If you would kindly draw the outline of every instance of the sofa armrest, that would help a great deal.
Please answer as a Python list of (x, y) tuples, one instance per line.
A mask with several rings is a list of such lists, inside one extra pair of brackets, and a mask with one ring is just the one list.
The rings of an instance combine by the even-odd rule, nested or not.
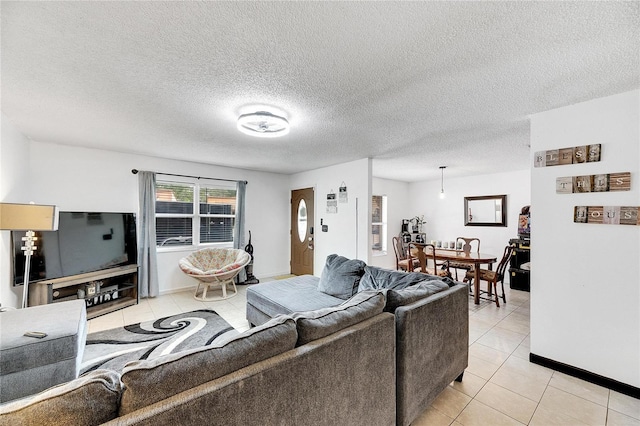
[(459, 284), (443, 292), (396, 309), (397, 385), (397, 425), (408, 425), (422, 412), (429, 407), (436, 397), (455, 379), (464, 371), (468, 364), (469, 323), (468, 288), (465, 284)]

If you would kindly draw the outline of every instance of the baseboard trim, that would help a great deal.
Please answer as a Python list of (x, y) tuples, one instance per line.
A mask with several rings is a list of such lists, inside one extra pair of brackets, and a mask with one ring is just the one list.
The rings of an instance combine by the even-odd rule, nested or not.
[(635, 398), (640, 399), (640, 388), (605, 377), (579, 368), (531, 353), (530, 352), (529, 357), (530, 362), (549, 368), (594, 384), (608, 388), (618, 392)]

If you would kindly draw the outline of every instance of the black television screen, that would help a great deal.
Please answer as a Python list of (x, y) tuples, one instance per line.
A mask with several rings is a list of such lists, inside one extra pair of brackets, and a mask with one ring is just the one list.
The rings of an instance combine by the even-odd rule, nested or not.
[[(58, 231), (36, 231), (36, 250), (31, 258), (29, 281), (34, 282), (70, 276), (120, 266), (137, 263), (137, 249), (135, 215), (130, 213), (60, 212)], [(24, 283), (24, 256), (21, 249), (24, 232), (13, 231), (12, 235), (13, 251), (13, 270), (14, 286)]]

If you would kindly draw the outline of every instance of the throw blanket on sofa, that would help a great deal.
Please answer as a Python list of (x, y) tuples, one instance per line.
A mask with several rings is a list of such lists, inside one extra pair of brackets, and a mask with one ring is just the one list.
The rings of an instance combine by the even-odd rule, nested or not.
[(364, 267), (364, 275), (360, 281), (358, 288), (358, 292), (365, 290), (385, 290), (392, 289), (397, 290), (404, 289), (419, 283), (427, 282), (439, 287), (447, 288), (455, 285), (455, 281), (448, 277), (441, 277), (415, 272), (408, 273), (367, 266)]

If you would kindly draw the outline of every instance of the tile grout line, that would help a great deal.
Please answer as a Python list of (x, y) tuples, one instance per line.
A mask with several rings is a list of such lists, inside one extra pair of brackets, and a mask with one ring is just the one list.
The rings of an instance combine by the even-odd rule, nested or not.
[[(490, 381), (510, 357), (514, 356), (513, 354), (517, 348), (510, 352), (509, 355), (505, 360), (501, 362), (499, 367), (495, 370), (476, 394), (465, 406), (454, 420), (455, 423), (462, 413), (473, 400), (475, 400), (479, 393), (490, 383), (535, 403), (536, 407), (525, 425), (529, 425), (540, 403), (525, 397), (525, 396)], [(498, 326), (503, 321), (519, 309), (524, 303), (524, 301), (506, 316), (501, 319), (477, 339), (473, 342), (478, 344), (500, 352), (502, 351), (483, 344), (478, 342), (482, 337)], [(479, 401), (477, 402), (506, 416), (521, 424), (519, 420), (499, 410), (489, 406)], [(530, 335), (530, 331), (517, 346), (519, 347)], [(490, 305), (488, 305), (477, 311), (478, 312)], [(548, 387), (550, 379), (546, 386)]]
[[(495, 370), (478, 391), (465, 405), (455, 418), (454, 418), (452, 423), (450, 423), (450, 425), (458, 421), (458, 419), (465, 409), (469, 406), (471, 402), (475, 400), (478, 395), (485, 387), (490, 381), (490, 380), (502, 366), (506, 361), (506, 360), (502, 362), (501, 362), (500, 366)], [(485, 332), (472, 343), (473, 344), (477, 343), (480, 345), (496, 350), (496, 349), (482, 344), (477, 342), (485, 335), (495, 328), (496, 325), (503, 320), (505, 319), (503, 318), (495, 324)], [(474, 312), (475, 313), (479, 312), (484, 309), (488, 307), (490, 305), (487, 305), (483, 307)], [(513, 419), (514, 420), (517, 421), (517, 419), (514, 419), (512, 417), (505, 414), (498, 410), (495, 410), (506, 416)], [(492, 408), (483, 403), (479, 401), (477, 402), (491, 408)], [(513, 351), (509, 353), (509, 357), (512, 355)]]
[(609, 408), (611, 400), (611, 391), (609, 388), (607, 398), (607, 408), (605, 416), (605, 425), (607, 425), (609, 418)]
[(545, 387), (545, 389), (542, 394), (540, 399), (541, 400), (536, 403), (536, 407), (529, 422), (530, 424), (531, 422), (531, 421), (540, 407), (541, 402), (549, 386), (549, 384), (551, 380), (549, 380), (549, 381)]

